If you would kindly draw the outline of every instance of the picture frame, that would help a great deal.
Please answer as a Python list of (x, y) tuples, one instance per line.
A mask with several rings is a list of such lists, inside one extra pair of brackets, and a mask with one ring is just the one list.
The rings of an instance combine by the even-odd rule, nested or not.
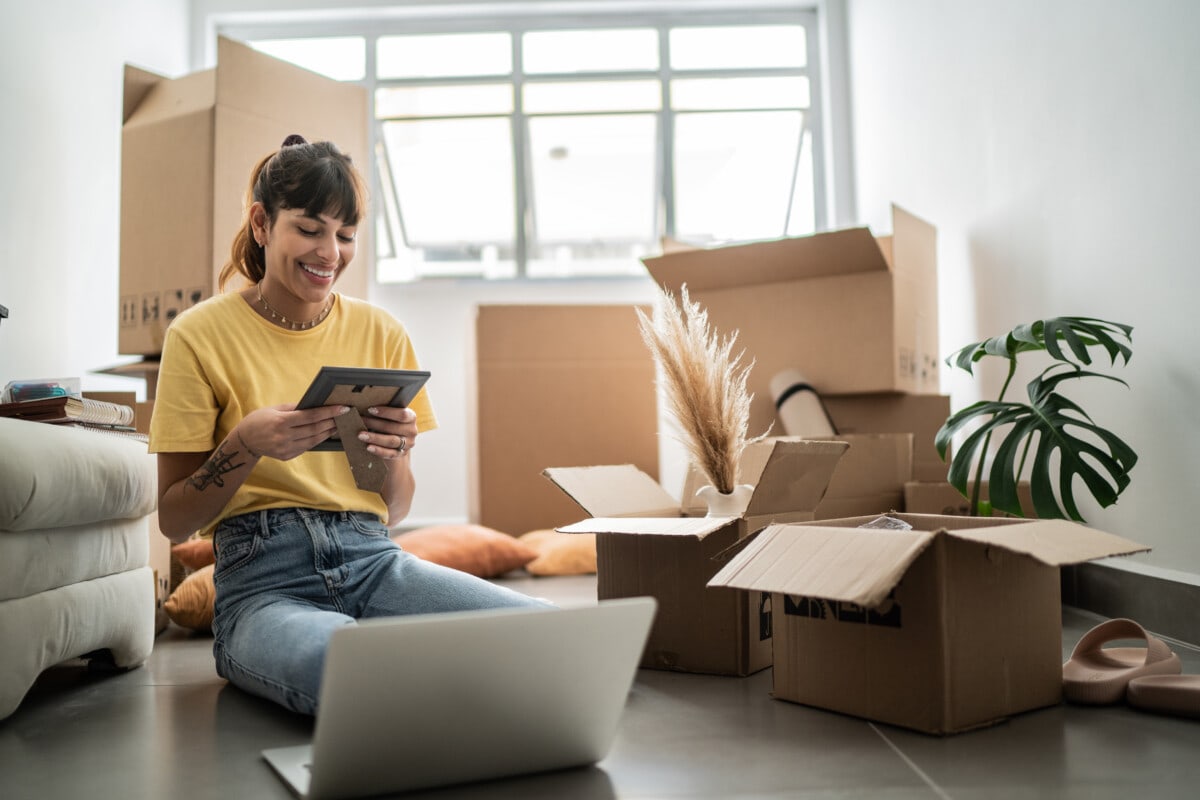
[[(365, 416), (367, 408), (380, 405), (406, 407), (430, 378), (431, 372), (424, 370), (408, 370), (325, 366), (320, 369), (297, 405), (297, 410), (330, 405), (349, 405)], [(344, 450), (343, 444), (336, 435), (313, 447), (314, 451)]]

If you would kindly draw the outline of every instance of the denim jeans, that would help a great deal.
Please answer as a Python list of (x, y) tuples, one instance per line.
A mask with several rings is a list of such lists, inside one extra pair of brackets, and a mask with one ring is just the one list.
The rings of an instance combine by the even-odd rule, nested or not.
[(462, 572), (433, 564), (402, 551), (390, 538), (388, 529), (372, 514), (357, 512), (326, 512), (301, 507), (254, 512), (225, 519), (216, 530), (214, 653), (218, 674), (242, 689), (274, 701), (300, 713), (315, 714), (326, 649), (333, 630), (361, 618), (520, 606), (546, 607), (547, 603)]

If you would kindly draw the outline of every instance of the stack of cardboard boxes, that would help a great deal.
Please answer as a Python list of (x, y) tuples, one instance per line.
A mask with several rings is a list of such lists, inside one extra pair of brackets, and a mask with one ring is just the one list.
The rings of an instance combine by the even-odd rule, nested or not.
[[(738, 480), (756, 487), (749, 507), (741, 517), (709, 517), (694, 495), (702, 480), (693, 469), (677, 500), (646, 473), (630, 466), (575, 467), (550, 464), (544, 474), (591, 517), (557, 529), (598, 535), (598, 597), (655, 595), (660, 610), (643, 658), (646, 667), (742, 676), (773, 664), (774, 696), (938, 734), (983, 726), (1012, 714), (1058, 702), (1062, 694), (1059, 566), (1144, 549), (1137, 544), (1072, 523), (979, 518), (910, 512), (942, 511), (946, 469), (932, 441), (950, 412), (948, 397), (938, 394), (936, 239), (933, 227), (896, 207), (891, 236), (877, 238), (864, 228), (710, 250), (676, 250), (644, 261), (653, 279), (676, 297), (685, 285), (721, 337), (735, 333), (750, 360), (751, 433), (766, 431), (776, 421), (770, 379), (784, 370), (799, 369), (824, 400), (836, 434), (823, 440), (771, 437), (750, 448)], [(891, 517), (885, 529), (869, 527), (881, 514)], [(575, 464), (604, 463), (581, 452)]]

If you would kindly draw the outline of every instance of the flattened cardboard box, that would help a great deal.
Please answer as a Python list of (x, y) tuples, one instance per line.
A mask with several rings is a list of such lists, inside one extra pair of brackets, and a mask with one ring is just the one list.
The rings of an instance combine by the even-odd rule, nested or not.
[(1013, 714), (1058, 703), (1061, 698), (1062, 635), (1059, 566), (1147, 550), (1143, 545), (1071, 522), (902, 514), (891, 515), (912, 525), (912, 530), (862, 529), (870, 517), (771, 526), (758, 534), (714, 576), (709, 585), (772, 593), (774, 616), (774, 697), (936, 734), (954, 733), (989, 724)]
[[(849, 446), (836, 465), (823, 498), (814, 510), (812, 518), (818, 520), (872, 514), (880, 514), (903, 507), (904, 486), (910, 480), (912, 471), (912, 433), (897, 434), (856, 434), (806, 439), (799, 437), (770, 437), (763, 441), (842, 441)], [(706, 481), (701, 472), (693, 466), (688, 469), (681, 496), (685, 512), (693, 516), (703, 516), (706, 509), (697, 492)], [(739, 479), (739, 483), (753, 483)]]
[[(266, 55), (227, 38), (219, 37), (217, 67), (170, 79), (127, 64), (124, 81), (121, 182), (119, 353), (151, 355), (160, 353), (167, 326), (178, 313), (212, 295), (241, 218), (243, 202), (252, 168), (261, 158), (277, 150), (286, 135), (298, 132), (310, 141), (331, 140), (367, 174), (367, 97), (364, 87), (336, 81)], [(367, 224), (361, 225), (357, 256), (338, 284), (338, 291), (365, 298), (374, 257)]]
[(630, 465), (546, 469), (545, 474), (593, 518), (557, 529), (565, 533), (597, 533), (598, 600), (645, 595), (656, 597), (660, 607), (640, 663), (643, 667), (701, 673), (745, 676), (771, 665), (772, 612), (767, 595), (706, 587), (722, 562), (748, 534), (775, 520), (810, 519), (846, 446), (840, 442), (810, 441), (759, 442), (744, 453), (742, 475), (756, 486), (743, 517), (687, 516), (678, 502), (651, 478)]
[(475, 318), (476, 392), (472, 393), (473, 413), (467, 414), (473, 425), (469, 491), (471, 520), (514, 535), (565, 524), (578, 520), (579, 507), (544, 479), (542, 471), (553, 465), (631, 463), (650, 476), (657, 476), (659, 467), (657, 399), (654, 362), (641, 339), (634, 305), (480, 305)]
[(933, 226), (893, 205), (893, 235), (875, 238), (866, 227), (720, 248), (684, 250), (642, 260), (653, 278), (676, 297), (685, 283), (691, 298), (705, 308), (711, 326), (723, 336), (738, 332), (737, 344), (755, 364), (747, 384), (752, 395), (750, 431), (766, 431), (776, 415), (769, 380), (784, 369), (799, 369), (817, 391), (823, 395), (874, 392), (938, 393), (939, 389), (936, 236)]

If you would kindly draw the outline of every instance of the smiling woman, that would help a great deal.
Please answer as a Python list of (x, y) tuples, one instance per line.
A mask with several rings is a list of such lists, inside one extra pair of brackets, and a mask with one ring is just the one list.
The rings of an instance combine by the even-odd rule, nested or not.
[[(166, 331), (150, 435), (150, 450), (158, 455), (159, 525), (168, 537), (179, 542), (198, 530), (214, 540), (214, 650), (218, 672), (239, 687), (304, 713), (315, 713), (326, 645), (333, 631), (362, 617), (545, 604), (459, 571), (422, 561), (394, 545), (387, 532), (408, 514), (416, 486), (410, 462), (419, 435), (437, 424), (423, 388), (405, 408), (381, 404), (361, 411), (339, 404), (296, 408), (314, 374), (326, 365), (409, 371), (419, 367), (408, 333), (398, 321), (374, 305), (333, 292), (355, 257), (357, 228), (366, 210), (363, 183), (350, 159), (330, 143), (289, 136), (278, 151), (261, 160), (252, 172), (244, 219), (221, 277), (222, 290), (237, 277), (250, 285), (215, 296), (181, 313)], [(383, 478), (361, 489), (344, 452), (316, 449), (337, 430), (343, 441), (355, 435), (383, 466)]]

